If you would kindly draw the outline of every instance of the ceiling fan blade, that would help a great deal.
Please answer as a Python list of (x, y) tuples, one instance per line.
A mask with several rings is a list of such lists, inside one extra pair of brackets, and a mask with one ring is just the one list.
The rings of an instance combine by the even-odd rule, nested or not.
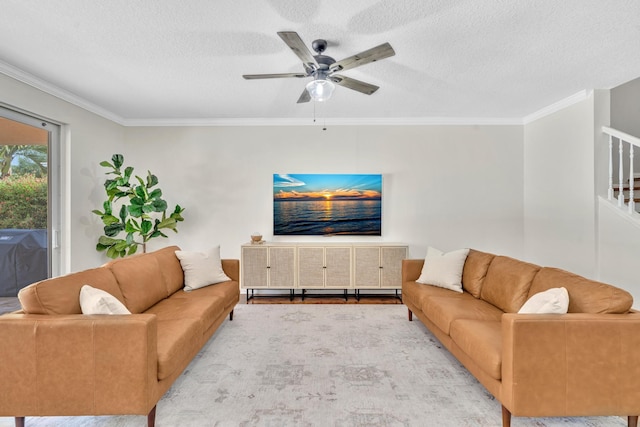
[(281, 78), (302, 78), (307, 77), (307, 74), (301, 73), (280, 73), (276, 74), (250, 74), (241, 76), (245, 79), (260, 79)]
[(290, 31), (286, 32), (280, 32), (276, 33), (281, 37), (281, 39), (285, 42), (304, 64), (305, 70), (318, 68), (318, 64), (312, 54), (308, 48), (297, 33)]
[(310, 101), (311, 99), (309, 92), (305, 88), (297, 101), (297, 103), (305, 103)]
[(347, 58), (340, 60), (330, 66), (331, 71), (342, 71), (360, 66), (395, 55), (395, 52), (389, 43), (385, 43)]
[(379, 86), (374, 85), (351, 78), (340, 75), (332, 75), (328, 78), (336, 84), (362, 93), (370, 95), (379, 89)]

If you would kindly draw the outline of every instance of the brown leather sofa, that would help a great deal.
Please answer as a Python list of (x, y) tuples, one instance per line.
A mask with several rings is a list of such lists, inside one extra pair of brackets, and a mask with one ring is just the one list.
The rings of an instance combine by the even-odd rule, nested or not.
[[(234, 308), (239, 299), (239, 260), (222, 260), (223, 271), (231, 280), (188, 292), (183, 291), (184, 274), (175, 252), (181, 248), (173, 246), (153, 252), (113, 261), (101, 267), (46, 280), (28, 286), (19, 293), (22, 311), (0, 316), (0, 416), (16, 416), (16, 426), (23, 426), (25, 416), (114, 415), (120, 414), (147, 415), (149, 427), (154, 425), (156, 404), (228, 315), (232, 321)], [(80, 290), (84, 283), (106, 291), (125, 304), (132, 315), (82, 315), (79, 300)]]
[[(610, 285), (590, 280), (562, 270), (534, 265), (511, 258), (478, 251), (471, 249), (464, 265), (462, 279), (463, 293), (418, 283), (424, 260), (404, 260), (402, 270), (403, 280), (402, 291), (403, 301), (408, 308), (409, 321), (414, 313), (440, 341), (502, 405), (503, 427), (510, 427), (511, 415), (529, 417), (627, 415), (629, 426), (636, 427), (640, 407), (640, 314), (631, 309), (632, 297), (628, 292)], [(565, 287), (569, 294), (568, 314), (516, 314), (521, 306), (534, 294), (554, 287)]]

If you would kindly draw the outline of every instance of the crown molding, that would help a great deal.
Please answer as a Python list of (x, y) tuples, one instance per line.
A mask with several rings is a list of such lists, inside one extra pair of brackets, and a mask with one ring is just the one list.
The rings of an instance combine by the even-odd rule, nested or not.
[(156, 127), (185, 126), (335, 126), (421, 126), (447, 125), (456, 126), (472, 125), (495, 126), (525, 125), (546, 116), (556, 112), (589, 98), (592, 94), (592, 90), (584, 90), (579, 92), (522, 118), (502, 118), (468, 117), (464, 118), (448, 117), (412, 117), (352, 118), (331, 118), (314, 120), (310, 118), (203, 118), (165, 119), (127, 119), (40, 78), (0, 60), (0, 72), (12, 78), (72, 104), (126, 127), (139, 127), (152, 126)]
[(17, 68), (1, 60), (0, 61), (0, 73), (4, 74), (12, 78), (28, 85), (79, 107), (114, 122), (122, 125), (125, 121), (122, 117), (110, 111), (105, 109), (63, 89), (25, 71)]
[(592, 90), (583, 90), (539, 110), (522, 118), (522, 124), (525, 125), (542, 118), (557, 112), (589, 98), (593, 92)]
[(449, 125), (453, 126), (474, 125), (522, 125), (522, 119), (518, 118), (457, 118), (441, 117), (395, 118), (384, 117), (380, 118), (325, 118), (314, 120), (310, 118), (260, 118), (184, 119), (124, 119), (123, 126), (138, 127), (187, 126), (366, 126), (418, 126)]

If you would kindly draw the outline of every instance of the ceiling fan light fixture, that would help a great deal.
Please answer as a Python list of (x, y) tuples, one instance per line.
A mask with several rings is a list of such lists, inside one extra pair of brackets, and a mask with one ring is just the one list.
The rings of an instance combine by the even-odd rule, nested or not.
[(318, 79), (310, 82), (306, 85), (306, 89), (308, 92), (312, 100), (319, 102), (327, 101), (331, 96), (335, 88), (335, 84), (329, 80), (323, 79)]

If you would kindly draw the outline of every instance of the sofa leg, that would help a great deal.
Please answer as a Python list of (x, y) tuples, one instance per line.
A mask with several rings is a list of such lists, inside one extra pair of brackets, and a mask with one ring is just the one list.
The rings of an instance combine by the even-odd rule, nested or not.
[(25, 425), (25, 417), (15, 417), (15, 426), (18, 427), (24, 427)]
[(509, 410), (503, 406), (502, 407), (502, 427), (510, 427), (511, 423), (511, 414)]
[(638, 416), (628, 416), (628, 427), (637, 427), (638, 425)]
[(156, 411), (157, 405), (152, 408), (147, 417), (148, 421), (148, 427), (154, 427), (155, 425)]
[(233, 319), (233, 313), (234, 313), (232, 309), (231, 312), (229, 314), (229, 320), (232, 321)]
[(409, 308), (408, 311), (408, 320), (411, 321), (413, 320), (413, 314), (411, 310)]

